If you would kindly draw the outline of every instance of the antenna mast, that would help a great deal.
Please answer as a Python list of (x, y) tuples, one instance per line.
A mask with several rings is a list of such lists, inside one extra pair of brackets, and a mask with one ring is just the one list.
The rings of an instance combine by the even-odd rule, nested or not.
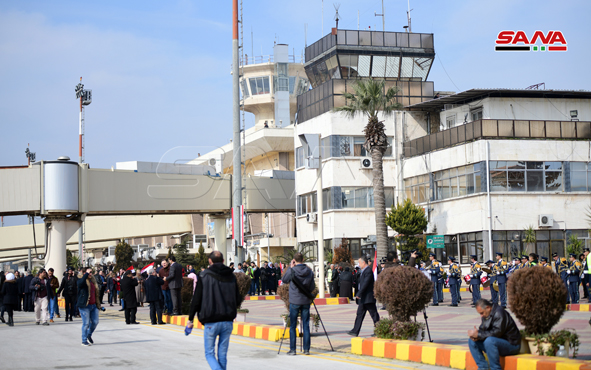
[(406, 31), (410, 33), (412, 32), (411, 25), (411, 19), (410, 12), (414, 9), (410, 9), (410, 0), (408, 0), (408, 1), (407, 20), (408, 24), (405, 28), (408, 30)]
[(382, 0), (382, 12), (383, 13), (379, 14), (376, 12), (373, 13), (375, 14), (373, 15), (382, 17), (383, 29), (384, 32), (385, 30), (385, 16), (384, 5), (384, 1)]
[(333, 4), (336, 13), (334, 19), (336, 22), (336, 28), (338, 29), (339, 16), (339, 12), (338, 11), (340, 7), (340, 3), (337, 3)]

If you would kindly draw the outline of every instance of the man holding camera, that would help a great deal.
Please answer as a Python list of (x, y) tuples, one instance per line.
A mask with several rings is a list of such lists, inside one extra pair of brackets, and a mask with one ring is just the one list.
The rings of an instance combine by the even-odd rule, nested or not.
[[(303, 263), (304, 259), (302, 253), (298, 252), (295, 255), (283, 277), (282, 282), (288, 284), (293, 283), (289, 285), (290, 337), (290, 351), (286, 354), (291, 355), (296, 355), (296, 328), (299, 315), (301, 311), (301, 317), (303, 328), (303, 347), (305, 355), (309, 355), (311, 342), (310, 337), (310, 327), (309, 323), (310, 317), (310, 307), (311, 301), (308, 297), (315, 288), (314, 275), (311, 269)], [(306, 293), (302, 289), (308, 290)]]
[(99, 323), (99, 309), (102, 309), (100, 303), (100, 289), (94, 277), (92, 268), (87, 268), (84, 274), (79, 273), (77, 284), (78, 293), (77, 300), (77, 304), (82, 320), (82, 346), (89, 346), (94, 343), (92, 337), (92, 335)]
[(49, 326), (48, 319), (48, 308), (49, 302), (54, 296), (47, 273), (45, 269), (41, 269), (37, 277), (33, 278), (30, 285), (30, 289), (33, 295), (32, 297), (35, 308), (36, 324), (40, 325), (41, 321), (43, 326)]

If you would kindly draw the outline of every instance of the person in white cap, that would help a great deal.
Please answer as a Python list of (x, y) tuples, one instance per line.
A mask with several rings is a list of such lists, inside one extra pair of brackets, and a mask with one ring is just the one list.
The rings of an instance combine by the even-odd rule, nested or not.
[(6, 280), (2, 286), (1, 294), (0, 295), (4, 297), (3, 299), (3, 303), (8, 314), (8, 320), (7, 324), (10, 326), (14, 326), (13, 315), (13, 310), (17, 307), (18, 303), (18, 285), (16, 282), (15, 275), (12, 273), (8, 273), (6, 276)]

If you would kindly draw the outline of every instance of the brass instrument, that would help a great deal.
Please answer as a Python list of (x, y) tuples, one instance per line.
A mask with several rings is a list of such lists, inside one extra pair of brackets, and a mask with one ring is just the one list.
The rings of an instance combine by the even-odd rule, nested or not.
[(493, 282), (493, 289), (497, 292), (499, 291), (498, 284), (496, 280)]
[(483, 267), (480, 269), (490, 275), (491, 273), (492, 275), (492, 270), (485, 267)]

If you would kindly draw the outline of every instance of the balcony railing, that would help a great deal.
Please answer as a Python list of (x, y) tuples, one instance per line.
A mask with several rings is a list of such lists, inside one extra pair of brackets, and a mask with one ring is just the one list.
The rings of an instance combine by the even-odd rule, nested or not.
[(550, 139), (587, 140), (591, 139), (591, 122), (567, 121), (547, 121), (507, 120), (492, 120), (486, 119), (468, 123), (446, 130), (412, 140), (404, 144), (404, 157), (411, 157), (424, 154), (429, 152), (480, 139), (524, 139)]

